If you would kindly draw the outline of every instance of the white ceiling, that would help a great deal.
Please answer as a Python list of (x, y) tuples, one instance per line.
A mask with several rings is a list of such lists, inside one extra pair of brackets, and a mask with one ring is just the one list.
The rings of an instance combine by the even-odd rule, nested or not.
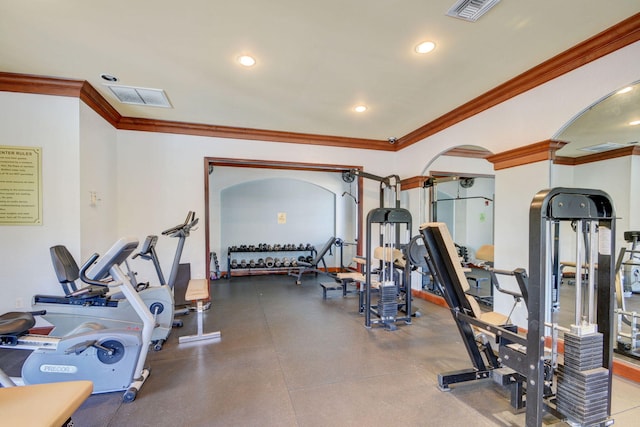
[[(258, 129), (383, 140), (403, 136), (544, 61), (639, 12), (639, 1), (546, 0), (501, 2), (474, 24), (444, 15), (455, 0), (326, 0), (322, 1), (192, 0), (185, 2), (161, 0), (113, 0), (101, 2), (82, 0), (0, 0), (0, 71), (79, 79), (89, 81), (123, 116)], [(119, 84), (165, 90), (173, 109), (121, 105), (106, 88), (100, 74), (106, 73), (119, 77)], [(430, 55), (416, 55), (412, 48), (423, 40), (433, 40), (438, 46)], [(239, 66), (235, 59), (246, 52), (256, 57), (258, 63), (248, 70)], [(369, 111), (357, 115), (352, 109), (358, 103), (368, 104)]]

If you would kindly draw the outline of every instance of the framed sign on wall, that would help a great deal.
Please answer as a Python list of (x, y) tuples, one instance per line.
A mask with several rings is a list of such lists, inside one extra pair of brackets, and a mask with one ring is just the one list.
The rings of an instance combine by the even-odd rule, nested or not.
[(40, 147), (8, 146), (0, 146), (0, 225), (42, 225), (42, 159)]

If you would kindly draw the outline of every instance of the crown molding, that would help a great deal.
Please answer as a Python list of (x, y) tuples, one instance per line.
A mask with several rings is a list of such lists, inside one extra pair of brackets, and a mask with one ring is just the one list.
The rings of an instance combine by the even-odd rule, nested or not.
[(492, 154), (490, 151), (485, 150), (481, 150), (471, 149), (458, 147), (449, 150), (441, 154), (445, 156), (466, 157), (471, 158), (485, 159)]
[(394, 151), (393, 147), (387, 141), (355, 138), (311, 134), (243, 128), (170, 121), (128, 117), (122, 117), (117, 124), (117, 129), (128, 130), (192, 135), (223, 138), (253, 140), (331, 146), (347, 148), (369, 149), (387, 151)]
[(577, 157), (570, 157), (558, 156), (554, 158), (553, 164), (574, 166), (579, 165), (627, 156), (640, 155), (640, 146), (629, 146), (613, 150)]
[(401, 190), (408, 190), (416, 188), (421, 188), (424, 186), (424, 182), (430, 177), (427, 176), (417, 176), (403, 179), (400, 182), (400, 186)]
[(91, 85), (88, 82), (84, 81), (80, 93), (80, 99), (113, 126), (113, 127), (118, 128), (118, 124), (122, 118), (122, 117), (112, 105)]
[(83, 81), (69, 79), (39, 76), (35, 75), (0, 72), (0, 91), (38, 94), (73, 97), (79, 97), (84, 83)]
[(398, 151), (501, 103), (617, 50), (640, 40), (640, 12), (573, 47), (540, 64), (470, 101), (398, 139), (395, 147)]
[(203, 136), (236, 139), (255, 140), (329, 146), (348, 148), (388, 151), (395, 151), (395, 147), (384, 140), (379, 140), (278, 131), (212, 125), (128, 117), (122, 116), (91, 84), (86, 81), (23, 74), (0, 72), (0, 91), (74, 97), (79, 98), (114, 127), (120, 130), (130, 130)]
[(567, 142), (547, 140), (492, 155), (485, 158), (494, 165), (494, 170), (499, 170), (533, 163), (546, 160), (553, 160), (555, 152), (564, 146)]

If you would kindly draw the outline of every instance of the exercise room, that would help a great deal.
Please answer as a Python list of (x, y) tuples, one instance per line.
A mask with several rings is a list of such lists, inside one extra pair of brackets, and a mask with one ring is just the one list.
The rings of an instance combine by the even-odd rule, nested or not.
[(0, 2), (0, 305), (0, 405), (6, 425), (106, 427), (115, 426), (562, 426), (635, 426), (640, 415), (640, 192), (640, 5), (628, 1), (598, 2), (540, 0), (534, 4), (500, 1), (323, 2), (318, 4), (194, 1), (188, 5), (151, 2)]

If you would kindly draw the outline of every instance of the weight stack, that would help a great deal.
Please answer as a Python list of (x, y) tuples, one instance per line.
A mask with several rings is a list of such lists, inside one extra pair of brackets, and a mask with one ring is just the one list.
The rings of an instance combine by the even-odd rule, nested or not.
[(396, 297), (396, 287), (394, 282), (383, 282), (379, 288), (378, 309), (378, 314), (383, 321), (394, 320), (397, 316), (397, 309), (398, 305)]
[(594, 333), (581, 336), (567, 332), (563, 335), (565, 340), (564, 365), (558, 366), (557, 407), (558, 411), (567, 417), (569, 421), (584, 426), (596, 425), (608, 420), (609, 388), (609, 370), (602, 367), (603, 353), (603, 336), (599, 333)]

